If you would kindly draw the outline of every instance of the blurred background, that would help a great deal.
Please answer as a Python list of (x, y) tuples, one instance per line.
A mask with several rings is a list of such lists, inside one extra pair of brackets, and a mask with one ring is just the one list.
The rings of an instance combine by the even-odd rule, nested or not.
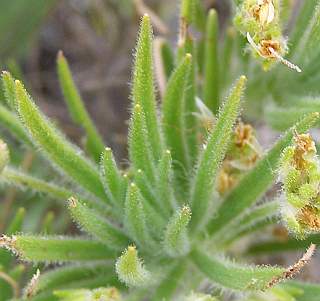
[[(18, 78), (22, 78), (25, 82), (43, 111), (57, 122), (73, 140), (77, 140), (81, 136), (80, 129), (72, 123), (64, 105), (56, 74), (56, 56), (58, 51), (62, 50), (69, 61), (74, 77), (88, 108), (105, 140), (107, 145), (113, 148), (119, 158), (125, 157), (126, 151), (125, 147), (127, 126), (125, 121), (128, 117), (128, 110), (132, 57), (140, 16), (146, 12), (154, 15), (155, 36), (164, 36), (174, 43), (176, 38), (178, 7), (177, 2), (169, 0), (37, 0), (13, 0), (0, 2), (0, 59), (1, 69), (8, 69)], [(219, 0), (204, 0), (205, 8), (215, 7), (220, 13), (220, 20), (223, 24), (229, 12), (228, 1)]]

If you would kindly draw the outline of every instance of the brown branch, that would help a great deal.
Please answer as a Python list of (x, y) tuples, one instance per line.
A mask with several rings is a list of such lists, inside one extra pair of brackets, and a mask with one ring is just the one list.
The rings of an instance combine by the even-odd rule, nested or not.
[(266, 289), (268, 289), (274, 286), (279, 283), (288, 279), (291, 279), (299, 273), (302, 269), (305, 266), (309, 263), (316, 249), (316, 245), (315, 244), (311, 244), (310, 246), (300, 259), (294, 264), (290, 266), (280, 275), (272, 278), (270, 282), (267, 284)]

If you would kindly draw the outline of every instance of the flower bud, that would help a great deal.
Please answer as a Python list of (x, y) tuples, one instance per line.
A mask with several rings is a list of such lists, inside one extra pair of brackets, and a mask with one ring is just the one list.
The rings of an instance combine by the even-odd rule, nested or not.
[(142, 262), (138, 256), (138, 253), (135, 246), (129, 246), (118, 259), (116, 263), (116, 271), (120, 280), (130, 287), (141, 287), (147, 285), (149, 281), (150, 274), (144, 267)]

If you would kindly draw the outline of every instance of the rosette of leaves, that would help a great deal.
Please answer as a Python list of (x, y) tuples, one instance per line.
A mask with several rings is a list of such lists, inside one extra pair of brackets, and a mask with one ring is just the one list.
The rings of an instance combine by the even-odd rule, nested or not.
[[(181, 8), (181, 22), (176, 56), (172, 58), (169, 46), (162, 43), (159, 59), (164, 71), (158, 75), (165, 84), (162, 94), (162, 102), (158, 105), (156, 101), (152, 50), (153, 38), (150, 18), (145, 15), (142, 19), (136, 50), (132, 79), (132, 102), (128, 141), (130, 165), (123, 169), (116, 163), (111, 148), (105, 148), (103, 141), (90, 117), (74, 84), (67, 62), (61, 52), (58, 56), (58, 74), (62, 90), (73, 120), (83, 128), (86, 136), (85, 152), (68, 140), (65, 136), (39, 109), (20, 81), (16, 81), (6, 72), (2, 77), (7, 105), (1, 105), (0, 119), (3, 125), (10, 129), (14, 136), (39, 151), (65, 182), (59, 184), (20, 171), (11, 165), (6, 166), (0, 175), (3, 182), (34, 190), (65, 202), (74, 221), (86, 235), (68, 236), (18, 234), (1, 236), (0, 245), (16, 254), (21, 260), (34, 263), (59, 264), (53, 269), (41, 268), (29, 282), (29, 300), (49, 300), (68, 299), (68, 289), (71, 297), (78, 293), (93, 296), (97, 288), (114, 286), (121, 289), (124, 300), (171, 300), (198, 290), (201, 284), (212, 283), (219, 288), (233, 292), (245, 292), (266, 290), (295, 275), (310, 259), (315, 249), (313, 243), (301, 259), (289, 267), (246, 264), (226, 259), (231, 244), (240, 238), (275, 222), (278, 209), (278, 202), (257, 203), (274, 182), (282, 151), (291, 143), (294, 132), (304, 133), (319, 120), (319, 113), (307, 114), (280, 138), (255, 164), (251, 169), (243, 173), (237, 185), (221, 198), (216, 192), (216, 178), (229, 147), (242, 104), (241, 98), (246, 84), (246, 76), (238, 77), (224, 102), (220, 103), (217, 62), (217, 14), (211, 10), (208, 16), (202, 86), (197, 84), (198, 75), (201, 65), (190, 29), (196, 22), (199, 10), (194, 8), (197, 2), (183, 0)], [(203, 113), (199, 108), (216, 115), (215, 125), (204, 136), (200, 118)], [(196, 102), (196, 96), (201, 96), (203, 101)], [(72, 291), (79, 288), (85, 291)]]

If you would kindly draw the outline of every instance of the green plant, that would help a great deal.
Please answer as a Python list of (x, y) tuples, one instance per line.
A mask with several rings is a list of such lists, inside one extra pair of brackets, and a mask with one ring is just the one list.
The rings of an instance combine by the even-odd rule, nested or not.
[[(206, 37), (202, 41), (205, 45), (203, 54), (196, 46), (190, 30), (193, 25), (203, 29), (203, 19), (198, 1), (184, 0), (181, 6), (180, 31), (175, 59), (166, 43), (160, 45), (160, 58), (164, 72), (158, 74), (166, 84), (159, 111), (156, 100), (152, 51), (153, 39), (150, 19), (146, 14), (142, 19), (136, 50), (132, 82), (132, 103), (128, 142), (130, 165), (120, 169), (110, 148), (104, 148), (103, 141), (90, 118), (72, 79), (68, 64), (62, 53), (58, 55), (57, 64), (60, 84), (73, 120), (84, 128), (86, 139), (84, 148), (90, 159), (64, 136), (40, 111), (20, 81), (14, 79), (7, 71), (2, 76), (6, 105), (1, 105), (0, 120), (16, 137), (30, 147), (38, 150), (63, 178), (63, 185), (22, 172), (10, 165), (4, 167), (1, 174), (1, 182), (43, 193), (60, 200), (65, 201), (73, 221), (89, 236), (67, 236), (8, 233), (0, 238), (0, 246), (8, 249), (24, 261), (36, 263), (43, 270), (41, 263), (64, 265), (34, 275), (28, 285), (23, 297), (33, 300), (141, 300), (216, 300), (212, 296), (195, 293), (203, 283), (214, 283), (220, 293), (224, 291), (248, 293), (248, 300), (262, 300), (269, 297), (290, 300), (296, 296), (298, 301), (307, 301), (303, 284), (292, 282), (291, 287), (301, 286), (297, 294), (287, 285), (275, 286), (297, 274), (311, 258), (316, 246), (307, 240), (299, 242), (299, 247), (309, 247), (301, 259), (288, 268), (276, 266), (259, 266), (233, 262), (220, 254), (228, 255), (234, 243), (242, 237), (276, 223), (279, 210), (279, 200), (258, 203), (275, 181), (277, 169), (293, 164), (288, 156), (294, 136), (301, 136), (319, 121), (319, 112), (307, 113), (290, 129), (283, 134), (269, 151), (262, 155), (250, 126), (241, 124), (238, 120), (247, 79), (244, 75), (239, 77), (223, 103), (221, 99), (220, 82), (230, 77), (225, 68), (230, 58), (225, 58), (218, 74), (217, 15), (213, 10), (208, 15)], [(231, 170), (236, 179), (225, 191), (217, 193), (222, 163), (239, 163)], [(8, 162), (5, 146), (0, 149), (0, 162)], [(315, 197), (308, 194), (306, 198), (307, 206)], [(206, 79), (198, 86), (199, 73)], [(122, 298), (112, 285), (122, 291)], [(230, 169), (226, 169), (227, 178), (231, 176)], [(267, 63), (275, 63), (276, 55)], [(264, 93), (258, 86), (255, 93)], [(195, 97), (203, 95), (203, 102)], [(319, 183), (316, 176), (311, 182)], [(299, 188), (306, 184), (299, 181)], [(225, 47), (223, 55), (229, 54)]]

